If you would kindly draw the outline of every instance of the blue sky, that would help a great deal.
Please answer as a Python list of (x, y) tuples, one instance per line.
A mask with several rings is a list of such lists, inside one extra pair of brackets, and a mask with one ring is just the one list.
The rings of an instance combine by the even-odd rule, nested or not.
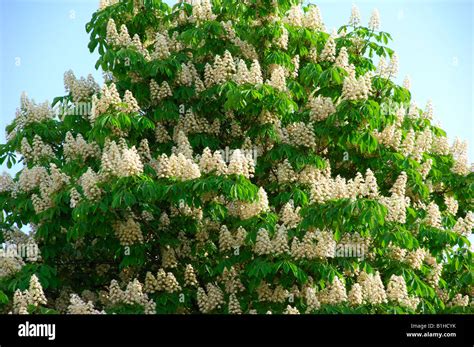
[[(474, 51), (473, 40), (473, 20), (474, 4), (468, 0), (425, 1), (421, 0), (393, 1), (384, 0), (372, 1), (323, 0), (311, 2), (319, 6), (328, 29), (336, 28), (347, 22), (353, 3), (358, 4), (363, 22), (367, 22), (374, 7), (378, 8), (381, 16), (382, 30), (390, 32), (395, 40), (391, 44), (399, 56), (400, 63), (399, 84), (408, 73), (412, 81), (412, 94), (419, 107), (424, 107), (428, 99), (432, 99), (435, 109), (435, 118), (439, 120), (451, 140), (456, 136), (469, 141), (469, 160), (474, 161), (474, 141), (473, 60)], [(0, 0), (0, 143), (5, 141), (3, 128), (13, 119), (22, 90), (37, 101), (52, 100), (55, 96), (64, 94), (63, 73), (72, 68), (77, 77), (91, 73), (102, 84), (101, 73), (93, 69), (97, 56), (88, 52), (88, 38), (84, 26), (98, 6), (98, 0)]]

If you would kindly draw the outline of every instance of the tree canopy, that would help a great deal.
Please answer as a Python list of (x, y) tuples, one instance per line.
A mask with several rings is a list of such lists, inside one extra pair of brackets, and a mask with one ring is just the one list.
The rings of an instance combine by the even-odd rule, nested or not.
[(159, 0), (104, 1), (85, 28), (90, 35), (89, 51), (100, 53), (95, 69), (103, 69), (105, 82), (101, 88), (91, 76), (78, 78), (70, 70), (64, 76), (66, 94), (49, 103), (37, 103), (23, 94), (15, 119), (7, 128), (7, 142), (0, 145), (0, 162), (23, 165), (15, 176), (0, 175), (0, 237), (5, 255), (0, 258), (0, 312), (31, 313), (422, 313), (472, 312), (473, 264), (469, 238), (474, 226), (474, 174), (467, 161), (466, 144), (457, 140), (450, 146), (444, 131), (432, 123), (433, 109), (431, 102), (422, 110), (413, 101), (408, 80), (401, 86), (392, 81), (398, 72), (398, 57), (389, 46), (390, 34), (380, 30), (380, 19), (376, 9), (367, 26), (361, 23), (357, 8), (353, 8), (349, 23), (328, 34), (318, 7), (289, 0), (207, 0), (181, 1), (172, 7)]

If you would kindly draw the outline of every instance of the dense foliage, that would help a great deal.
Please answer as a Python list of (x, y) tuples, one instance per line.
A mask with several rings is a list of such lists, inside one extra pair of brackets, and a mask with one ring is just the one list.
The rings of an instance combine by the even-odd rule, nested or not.
[(41, 256), (12, 254), (0, 257), (0, 312), (28, 313), (137, 313), (417, 313), (472, 312), (473, 278), (473, 256), (468, 238), (473, 230), (474, 175), (467, 164), (466, 145), (458, 141), (449, 147), (445, 132), (431, 123), (433, 112), (431, 104), (421, 111), (412, 100), (408, 80), (401, 87), (391, 80), (397, 75), (397, 55), (387, 46), (391, 34), (379, 30), (378, 11), (374, 12), (368, 26), (361, 25), (357, 8), (353, 8), (349, 24), (330, 34), (326, 32), (317, 6), (302, 6), (296, 0), (202, 0), (178, 3), (171, 8), (159, 0), (104, 2), (85, 28), (90, 35), (89, 49), (100, 53), (96, 66), (104, 71), (105, 83), (101, 89), (91, 77), (77, 79), (71, 71), (65, 74), (66, 95), (40, 105), (23, 95), (15, 120), (7, 128), (7, 143), (0, 145), (0, 160), (11, 166), (18, 162), (24, 166), (13, 178), (6, 174), (0, 177), (0, 242), (4, 242), (5, 253), (15, 245), (28, 245), (29, 251), (39, 248)]

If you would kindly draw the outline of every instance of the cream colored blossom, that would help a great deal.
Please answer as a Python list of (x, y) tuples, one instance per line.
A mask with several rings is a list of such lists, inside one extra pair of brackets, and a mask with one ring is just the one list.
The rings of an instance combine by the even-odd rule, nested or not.
[(113, 225), (114, 230), (116, 235), (120, 242), (124, 246), (128, 246), (137, 243), (142, 243), (144, 239), (143, 236), (140, 225), (131, 217), (130, 217), (124, 221), (116, 221)]
[(374, 9), (370, 18), (368, 26), (370, 30), (377, 31), (380, 29), (380, 18), (379, 11), (376, 9)]
[(336, 58), (336, 44), (334, 40), (334, 37), (330, 36), (326, 42), (324, 47), (320, 55), (319, 56), (319, 60), (322, 61), (327, 61), (334, 62)]
[(310, 114), (311, 120), (316, 121), (321, 121), (326, 119), (327, 117), (336, 112), (335, 106), (331, 98), (319, 95), (316, 97), (310, 97), (308, 104), (308, 108), (310, 109)]

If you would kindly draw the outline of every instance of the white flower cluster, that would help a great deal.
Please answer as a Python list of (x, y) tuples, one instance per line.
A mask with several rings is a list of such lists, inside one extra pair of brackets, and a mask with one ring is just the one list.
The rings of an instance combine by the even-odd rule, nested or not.
[(426, 179), (428, 175), (431, 170), (432, 164), (433, 162), (431, 158), (430, 158), (421, 164), (419, 171), (423, 179)]
[(335, 61), (334, 65), (343, 69), (348, 70), (349, 68), (349, 57), (348, 52), (346, 47), (342, 47), (340, 50), (338, 55)]
[(127, 89), (124, 94), (123, 101), (121, 102), (125, 103), (125, 107), (120, 108), (120, 110), (126, 113), (135, 113), (140, 111), (140, 107), (139, 107), (138, 103), (131, 92)]
[(315, 5), (311, 4), (306, 12), (303, 19), (303, 26), (306, 28), (314, 30), (318, 30), (323, 31), (324, 29), (324, 25), (322, 17), (319, 8)]
[(66, 134), (65, 139), (63, 145), (63, 153), (67, 162), (77, 159), (81, 159), (84, 161), (88, 158), (96, 158), (100, 156), (100, 149), (98, 145), (94, 142), (88, 142), (84, 140), (83, 136), (79, 133), (75, 138), (69, 130)]
[[(365, 255), (369, 254), (369, 247), (372, 241), (371, 237), (365, 237), (361, 236), (357, 231), (353, 233), (345, 233), (342, 237), (337, 244), (336, 252), (340, 252), (342, 251), (346, 252), (346, 250), (350, 250), (349, 256), (352, 256), (360, 258), (365, 256)], [(359, 270), (353, 271), (355, 272), (350, 272), (351, 276)]]
[(406, 75), (403, 81), (403, 87), (408, 90), (410, 90), (411, 86), (411, 79), (409, 75)]
[(425, 127), (424, 131), (420, 132), (417, 134), (415, 144), (413, 150), (411, 154), (415, 160), (419, 162), (421, 161), (423, 157), (423, 153), (427, 152), (431, 149), (432, 143), (432, 134), (430, 129)]
[[(179, 132), (183, 132), (183, 135), (186, 135), (190, 133), (206, 133), (215, 135), (219, 135), (220, 129), (220, 120), (216, 118), (211, 124), (206, 118), (195, 115), (192, 109), (188, 109), (184, 115), (180, 115), (178, 122), (174, 128), (174, 137), (177, 138), (179, 134)], [(162, 139), (158, 139), (160, 143), (166, 142), (164, 138), (168, 139), (166, 129), (160, 129), (159, 132)], [(156, 133), (158, 137), (158, 129)]]
[(95, 201), (99, 200), (102, 194), (102, 190), (98, 187), (98, 183), (101, 181), (100, 176), (96, 173), (90, 168), (80, 177), (78, 182), (81, 186), (85, 196), (91, 201)]
[(394, 125), (389, 125), (382, 130), (382, 132), (377, 131), (379, 130), (374, 130), (373, 132), (374, 138), (375, 136), (378, 142), (379, 143), (385, 145), (385, 146), (393, 148), (394, 150), (398, 150), (402, 137), (402, 131)]
[(303, 25), (304, 13), (302, 7), (299, 5), (293, 5), (285, 15), (283, 19), (282, 20), (283, 23), (293, 26), (300, 27)]
[(109, 87), (106, 83), (103, 85), (101, 91), (101, 96), (100, 100), (95, 94), (92, 98), (92, 109), (90, 117), (91, 122), (94, 122), (97, 117), (101, 114), (106, 113), (109, 107), (117, 104), (121, 102), (121, 99), (116, 87), (115, 83), (111, 83)]
[[(9, 256), (7, 252), (6, 257), (4, 254), (0, 254), (0, 278), (10, 276), (15, 274), (19, 272), (25, 264), (23, 260), (17, 254)], [(2, 251), (3, 253), (3, 249), (0, 249)]]
[(346, 289), (344, 284), (339, 277), (334, 277), (332, 283), (325, 288), (319, 292), (319, 301), (323, 304), (336, 305), (343, 302), (347, 302), (347, 294)]
[(149, 163), (151, 160), (151, 152), (149, 147), (149, 143), (147, 138), (143, 138), (140, 142), (138, 149), (138, 153), (142, 162), (147, 163)]
[(71, 294), (70, 297), (70, 303), (68, 307), (67, 308), (67, 313), (70, 314), (78, 314), (82, 315), (91, 314), (104, 314), (105, 312), (101, 312), (95, 309), (92, 301), (88, 301), (87, 303), (83, 301), (81, 297), (76, 294)]
[(106, 33), (106, 39), (108, 43), (114, 46), (124, 47), (129, 48), (133, 48), (143, 55), (144, 59), (148, 61), (152, 59), (148, 51), (142, 43), (140, 38), (138, 34), (135, 34), (132, 39), (129, 34), (128, 30), (125, 24), (122, 24), (120, 28), (120, 33), (118, 32), (114, 19), (110, 18), (107, 24)]
[(291, 77), (295, 79), (299, 78), (298, 77), (300, 65), (300, 57), (299, 55), (295, 55), (292, 59), (291, 62), (293, 66), (293, 69), (291, 73)]
[(39, 135), (35, 135), (33, 141), (33, 146), (30, 146), (27, 138), (23, 137), (21, 144), (21, 153), (27, 161), (33, 163), (37, 163), (44, 159), (54, 158), (55, 154), (52, 148), (49, 144), (44, 143)]
[(208, 87), (219, 84), (224, 83), (229, 80), (231, 80), (236, 72), (236, 65), (234, 60), (230, 52), (226, 50), (221, 58), (221, 55), (216, 55), (212, 66), (207, 62), (205, 66), (204, 78), (205, 86)]
[(422, 114), (422, 118), (430, 120), (433, 120), (434, 113), (434, 109), (433, 105), (432, 100), (428, 100), (424, 110)]
[(233, 216), (237, 216), (241, 219), (245, 220), (253, 217), (261, 213), (265, 212), (269, 210), (269, 204), (267, 194), (263, 187), (260, 187), (257, 196), (257, 200), (253, 202), (249, 202), (235, 201), (231, 202), (227, 205), (229, 214)]
[(202, 173), (206, 174), (210, 173), (214, 173), (218, 175), (225, 175), (227, 172), (227, 166), (223, 159), (220, 151), (215, 151), (213, 155), (211, 151), (207, 146), (203, 151), (203, 153), (199, 161), (199, 168)]
[[(374, 9), (371, 16), (369, 21), (368, 28), (374, 31), (378, 31), (380, 28), (380, 15), (378, 10), (376, 9)], [(408, 87), (407, 89), (409, 89)]]
[(437, 263), (435, 259), (432, 265), (431, 263), (431, 269), (427, 277), (427, 281), (432, 287), (437, 288), (438, 286), (439, 281), (441, 278), (442, 271), (443, 269), (443, 264), (441, 263)]
[(289, 161), (285, 158), (283, 162), (282, 163), (278, 163), (277, 166), (276, 174), (275, 175), (270, 177), (273, 181), (275, 179), (280, 183), (289, 183), (294, 182), (298, 179), (298, 175), (297, 174), (293, 169)]
[(181, 154), (187, 159), (192, 159), (193, 157), (193, 150), (187, 137), (184, 132), (178, 129), (175, 129), (174, 138), (174, 140), (177, 145), (172, 148), (172, 153), (176, 155)]
[(222, 225), (220, 230), (219, 237), (219, 251), (223, 252), (231, 250), (236, 249), (244, 245), (247, 234), (246, 230), (244, 228), (240, 227), (235, 231), (234, 236), (225, 225)]
[(390, 190), (392, 195), (389, 197), (380, 197), (379, 202), (387, 207), (388, 213), (386, 217), (386, 221), (394, 222), (398, 222), (402, 224), (406, 223), (406, 209), (410, 204), (410, 199), (405, 196), (407, 180), (407, 176), (405, 172), (401, 172), (394, 184)]
[(287, 50), (288, 46), (289, 37), (289, 33), (287, 29), (283, 26), (281, 26), (281, 34), (275, 41), (276, 46), (283, 50)]
[(415, 144), (415, 133), (413, 129), (410, 129), (407, 133), (403, 141), (400, 146), (401, 153), (406, 156), (408, 156), (413, 152)]
[(100, 10), (102, 10), (109, 6), (116, 4), (120, 0), (100, 0), (99, 7)]
[(416, 161), (420, 162), (423, 157), (423, 153), (430, 151), (432, 146), (432, 134), (429, 128), (425, 128), (422, 132), (415, 133), (413, 129), (409, 130), (406, 135), (400, 146), (397, 146), (402, 154), (406, 156), (412, 156)]
[(286, 83), (286, 71), (282, 66), (278, 65), (276, 65), (272, 70), (271, 72), (270, 79), (265, 82), (267, 84), (271, 86), (280, 91), (285, 91), (287, 90)]
[(289, 229), (295, 228), (300, 222), (302, 218), (301, 217), (299, 213), (301, 208), (302, 207), (299, 207), (295, 208), (293, 200), (290, 200), (289, 202), (284, 205), (280, 211), (280, 219), (285, 227)]
[(381, 304), (387, 302), (387, 298), (386, 294), (380, 275), (378, 271), (374, 274), (369, 274), (363, 271), (358, 275), (357, 283), (361, 286), (362, 290), (363, 303), (376, 304)]
[(453, 231), (459, 234), (460, 235), (469, 236), (471, 235), (474, 228), (474, 213), (470, 211), (469, 211), (464, 218), (460, 217), (453, 228)]
[(212, 5), (210, 0), (192, 0), (191, 5), (192, 3), (192, 15), (188, 18), (189, 22), (193, 23), (197, 22), (198, 24), (202, 22), (216, 20), (216, 15), (212, 11)]
[(190, 60), (186, 64), (182, 63), (181, 68), (178, 73), (176, 79), (177, 84), (179, 85), (191, 87), (194, 83), (196, 87), (196, 90), (198, 93), (204, 90), (204, 85), (194, 65)]
[(446, 207), (446, 211), (451, 214), (454, 215), (456, 215), (458, 210), (459, 205), (457, 200), (454, 197), (445, 195), (444, 200)]
[(82, 197), (75, 187), (73, 187), (70, 191), (70, 207), (73, 209), (81, 202), (82, 198)]
[(163, 99), (169, 97), (173, 95), (170, 87), (167, 81), (163, 81), (161, 85), (159, 85), (156, 81), (152, 79), (150, 82), (150, 90), (151, 100), (154, 102), (158, 102)]
[(236, 83), (240, 85), (248, 83), (254, 85), (258, 85), (263, 83), (261, 68), (258, 60), (254, 59), (249, 70), (244, 60), (238, 59), (236, 66), (236, 72), (233, 79)]
[(296, 237), (294, 237), (291, 243), (291, 255), (297, 259), (333, 258), (335, 255), (336, 246), (336, 242), (333, 237), (333, 234), (329, 231), (323, 231), (317, 230), (315, 231), (307, 231), (303, 237), (301, 241)]
[(16, 135), (19, 132), (26, 126), (32, 123), (45, 121), (53, 119), (55, 115), (53, 110), (51, 106), (48, 101), (43, 102), (45, 103), (38, 104), (32, 99), (30, 100), (25, 92), (23, 92), (20, 99), (20, 108), (17, 109), (15, 115), (15, 128), (7, 133), (7, 140), (13, 139)]
[(222, 276), (220, 276), (219, 281), (224, 284), (225, 288), (225, 292), (229, 294), (238, 294), (236, 293), (241, 292), (245, 291), (245, 288), (240, 280), (238, 271), (236, 270), (234, 266), (230, 266), (232, 267), (225, 267), (223, 271)]
[(447, 305), (449, 307), (454, 307), (458, 306), (459, 307), (467, 307), (469, 304), (469, 297), (468, 295), (464, 295), (464, 297), (461, 293), (457, 293)]
[(189, 180), (201, 177), (201, 173), (198, 165), (191, 159), (186, 158), (182, 153), (177, 154), (179, 155), (172, 154), (168, 157), (166, 154), (162, 154), (157, 160), (152, 161), (150, 165), (154, 168), (159, 178), (167, 178), (174, 177), (180, 180)]
[(416, 119), (420, 117), (420, 110), (417, 106), (416, 102), (412, 101), (408, 109), (407, 116), (412, 119)]
[(290, 294), (287, 289), (283, 288), (281, 285), (277, 285), (273, 291), (268, 282), (262, 281), (258, 287), (257, 287), (256, 291), (258, 295), (258, 301), (268, 301), (276, 303), (284, 303), (287, 299)]
[(323, 173), (319, 172), (316, 174), (316, 178), (311, 182), (312, 186), (311, 191), (311, 200), (315, 202), (322, 203), (332, 199), (347, 198), (354, 199), (358, 197), (366, 197), (371, 199), (375, 199), (379, 198), (378, 185), (375, 177), (373, 173), (370, 169), (366, 169), (365, 180), (361, 173), (357, 173), (354, 179), (347, 180), (338, 175), (335, 179), (330, 177), (330, 170)]
[(394, 53), (393, 53), (390, 60), (389, 64), (387, 64), (384, 57), (381, 57), (377, 68), (377, 73), (383, 78), (387, 78), (396, 77), (396, 76), (398, 72), (398, 56)]
[(201, 287), (198, 288), (197, 295), (197, 300), (199, 308), (202, 313), (208, 313), (217, 308), (219, 308), (225, 303), (223, 291), (216, 285), (209, 282), (206, 286), (207, 292)]
[(10, 174), (6, 172), (3, 172), (1, 176), (0, 174), (0, 194), (6, 192), (11, 192), (13, 189), (15, 184)]
[(307, 289), (306, 287), (305, 297), (307, 306), (306, 311), (305, 313), (308, 314), (320, 308), (320, 302), (319, 302), (317, 294), (314, 288), (310, 287), (308, 287)]
[(163, 124), (159, 123), (157, 123), (155, 129), (155, 138), (158, 143), (165, 143), (172, 140), (171, 139), (171, 138), (167, 131), (165, 126)]
[(235, 294), (231, 294), (229, 297), (228, 312), (230, 314), (242, 314), (242, 311), (239, 300), (238, 300), (236, 295)]
[(15, 291), (13, 299), (13, 305), (14, 313), (19, 314), (28, 314), (27, 308), (30, 304), (36, 307), (40, 305), (46, 305), (47, 301), (42, 287), (37, 276), (34, 274), (30, 277), (29, 288), (23, 292), (18, 289)]
[(79, 79), (76, 78), (72, 70), (68, 70), (68, 71), (64, 73), (64, 84), (66, 92), (70, 92), (72, 96), (74, 102), (83, 102), (88, 100), (95, 94), (99, 91), (100, 87), (95, 81), (92, 75), (90, 73), (86, 78), (82, 77)]
[(152, 58), (149, 52), (143, 44), (138, 34), (135, 34), (133, 37), (131, 44), (128, 46), (132, 47), (143, 56), (146, 61), (150, 61)]
[(430, 202), (426, 210), (427, 215), (426, 216), (426, 224), (435, 228), (441, 228), (442, 226), (442, 219), (440, 211), (438, 205), (434, 202)]
[(292, 305), (287, 305), (286, 309), (284, 310), (282, 314), (295, 315), (296, 315), (300, 314), (299, 310), (295, 307), (290, 306)]
[(20, 191), (25, 192), (29, 192), (34, 189), (40, 185), (44, 178), (48, 176), (48, 173), (45, 167), (39, 166), (35, 166), (30, 169), (28, 167), (24, 167), (21, 172), (19, 178), (18, 182)]
[(161, 264), (163, 268), (176, 268), (178, 264), (175, 251), (171, 246), (167, 245), (163, 247), (161, 247), (161, 258), (162, 264)]
[(404, 260), (409, 266), (416, 270), (419, 270), (423, 264), (423, 262), (426, 257), (427, 253), (425, 249), (419, 248), (417, 249), (412, 251), (408, 251)]
[(362, 287), (359, 283), (354, 283), (350, 290), (348, 294), (348, 300), (351, 306), (355, 306), (362, 305), (364, 300), (363, 294)]
[(251, 156), (244, 153), (238, 149), (234, 149), (230, 157), (230, 161), (227, 170), (227, 174), (231, 175), (232, 174), (238, 175), (242, 175), (247, 178), (253, 177), (254, 170), (255, 168), (255, 164)]
[(50, 174), (45, 173), (47, 174), (41, 177), (41, 181), (39, 185), (40, 191), (40, 195), (32, 194), (31, 199), (36, 213), (40, 213), (53, 206), (52, 195), (57, 192), (61, 190), (62, 187), (70, 183), (70, 178), (66, 174), (61, 172), (59, 168), (55, 164), (51, 163), (50, 166)]
[(150, 272), (147, 272), (145, 281), (145, 285), (144, 287), (146, 292), (153, 293), (157, 291), (164, 291), (168, 293), (172, 293), (177, 292), (181, 290), (181, 286), (172, 272), (165, 272), (162, 268), (158, 270), (156, 277)]
[(136, 222), (134, 218), (130, 216), (124, 221), (116, 221), (112, 225), (116, 235), (120, 242), (121, 246), (128, 246), (137, 243), (143, 243), (144, 239), (141, 229), (140, 224)]
[(184, 274), (184, 278), (185, 286), (196, 287), (199, 285), (193, 266), (191, 264), (187, 264), (185, 270)]
[(336, 44), (333, 36), (330, 36), (326, 42), (324, 47), (320, 55), (319, 56), (319, 61), (325, 61), (334, 62), (336, 58)]
[(128, 147), (124, 139), (121, 139), (118, 146), (115, 141), (107, 141), (104, 147), (101, 159), (101, 172), (108, 176), (125, 177), (129, 176), (140, 175), (143, 171), (143, 164), (139, 154), (135, 147), (128, 148)]
[(181, 199), (179, 202), (177, 207), (173, 206), (170, 207), (172, 217), (181, 216), (186, 216), (190, 217), (194, 219), (201, 220), (203, 216), (203, 213), (202, 208), (198, 208), (191, 206), (190, 206)]
[[(316, 230), (314, 234), (317, 242), (316, 246), (312, 251), (306, 250), (306, 256), (312, 259), (313, 255), (318, 258), (334, 258), (335, 254), (336, 246), (336, 242), (334, 239), (333, 233), (330, 231), (323, 230), (325, 231)], [(309, 241), (309, 236), (312, 235), (307, 233), (305, 236), (308, 235), (308, 242), (303, 237), (303, 245), (307, 244)]]
[(317, 63), (318, 61), (318, 52), (316, 47), (311, 47), (309, 51), (308, 57), (309, 61), (313, 63)]
[(440, 155), (448, 155), (450, 152), (450, 148), (449, 143), (447, 137), (443, 136), (433, 136), (432, 141), (432, 143), (431, 152)]
[(349, 100), (356, 100), (367, 99), (371, 93), (372, 89), (371, 73), (370, 72), (363, 75), (358, 78), (352, 73), (344, 79), (343, 83), (342, 94), (342, 99)]
[[(117, 111), (128, 113), (135, 113), (140, 111), (140, 107), (130, 91), (126, 90), (124, 96), (123, 101), (120, 97), (115, 84), (111, 83), (110, 85), (104, 84), (101, 90), (101, 95), (99, 99), (96, 95), (92, 95), (92, 108), (90, 118), (91, 123), (94, 123), (98, 116), (108, 111), (109, 107), (113, 107)], [(125, 104), (125, 106), (120, 106), (121, 104)]]
[(143, 292), (142, 284), (136, 279), (132, 280), (134, 281), (128, 283), (125, 290), (121, 289), (117, 281), (112, 280), (109, 288), (109, 299), (112, 304), (117, 304), (121, 303), (130, 304), (136, 304), (144, 306), (144, 314), (156, 314), (156, 304), (153, 300), (148, 298), (147, 294)]
[(267, 254), (271, 254), (278, 255), (285, 253), (289, 253), (290, 249), (288, 246), (288, 233), (284, 225), (280, 225), (282, 226), (277, 226), (277, 230), (272, 240), (270, 240), (270, 236), (267, 230), (262, 228), (258, 231), (257, 235), (257, 239), (254, 248), (254, 252), (259, 255)]
[(354, 3), (352, 6), (350, 19), (349, 20), (349, 25), (356, 26), (357, 26), (360, 24), (361, 20), (360, 12), (358, 8)]
[(467, 141), (461, 141), (457, 138), (456, 138), (451, 148), (451, 152), (453, 156), (455, 162), (451, 170), (455, 173), (461, 175), (466, 175), (470, 172), (468, 163), (467, 148)]
[(387, 254), (389, 258), (394, 260), (402, 262), (405, 261), (405, 258), (407, 254), (407, 250), (394, 245), (390, 242), (387, 248)]
[(290, 143), (296, 146), (301, 146), (308, 147), (314, 149), (316, 148), (316, 137), (313, 128), (313, 123), (296, 122), (288, 125), (286, 129), (288, 135), (288, 139)]
[(403, 276), (392, 275), (387, 285), (387, 289), (386, 293), (388, 299), (399, 304), (410, 308), (413, 310), (415, 310), (419, 303), (420, 299), (416, 297), (408, 295), (405, 279), (404, 280)]
[(170, 48), (171, 48), (169, 36), (167, 32), (162, 32), (164, 33), (157, 32), (155, 36), (154, 49), (154, 50), (151, 55), (151, 58), (155, 60), (162, 60), (167, 59), (170, 55)]

